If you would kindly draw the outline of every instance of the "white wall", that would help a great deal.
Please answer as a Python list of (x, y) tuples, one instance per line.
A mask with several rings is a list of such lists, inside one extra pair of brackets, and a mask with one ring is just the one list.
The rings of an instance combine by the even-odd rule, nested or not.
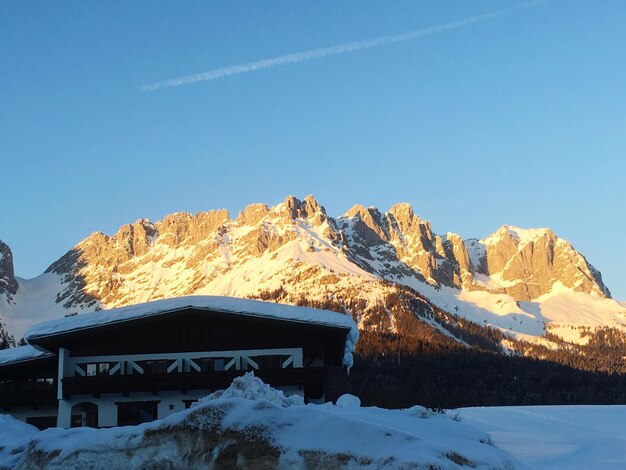
[(195, 400), (204, 397), (211, 392), (207, 390), (198, 390), (194, 391), (190, 391), (186, 394), (175, 391), (167, 391), (159, 392), (157, 396), (150, 393), (130, 393), (127, 397), (120, 394), (102, 394), (99, 399), (89, 395), (73, 395), (71, 400), (67, 400), (71, 406), (84, 402), (93, 403), (98, 406), (98, 423), (99, 427), (109, 427), (117, 425), (117, 414), (118, 408), (116, 403), (121, 402), (148, 401), (159, 401), (157, 409), (159, 419), (163, 418), (185, 409), (185, 400)]
[[(57, 426), (67, 428), (71, 425), (71, 411), (73, 406), (82, 403), (92, 403), (98, 406), (98, 427), (111, 427), (117, 425), (117, 402), (150, 401), (158, 401), (158, 419), (164, 418), (174, 413), (179, 412), (185, 409), (185, 400), (197, 400), (210, 394), (210, 390), (196, 390), (185, 393), (174, 391), (164, 391), (154, 395), (150, 393), (130, 393), (127, 398), (121, 394), (103, 394), (98, 398), (88, 395), (73, 395), (71, 400), (60, 400), (58, 406), (41, 407), (37, 409), (21, 408), (15, 408), (9, 414), (20, 420), (25, 421), (27, 417), (57, 416)], [(281, 390), (287, 395), (295, 394), (303, 396), (302, 388), (296, 386), (276, 387)]]

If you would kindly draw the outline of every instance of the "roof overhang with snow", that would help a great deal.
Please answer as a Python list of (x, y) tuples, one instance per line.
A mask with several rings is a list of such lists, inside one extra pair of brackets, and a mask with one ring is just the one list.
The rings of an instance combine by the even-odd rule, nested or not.
[(0, 368), (5, 369), (13, 366), (24, 365), (37, 361), (54, 357), (53, 353), (28, 345), (20, 346), (19, 347), (0, 350)]
[(172, 315), (192, 309), (207, 315), (233, 315), (322, 327), (337, 329), (345, 331), (345, 350), (343, 364), (350, 366), (352, 362), (352, 353), (358, 337), (358, 329), (353, 320), (347, 315), (330, 311), (255, 300), (216, 296), (189, 296), (171, 299), (161, 300), (130, 306), (78, 315), (41, 323), (30, 328), (24, 336), (30, 344), (45, 346), (51, 341), (98, 329), (108, 328), (117, 325)]

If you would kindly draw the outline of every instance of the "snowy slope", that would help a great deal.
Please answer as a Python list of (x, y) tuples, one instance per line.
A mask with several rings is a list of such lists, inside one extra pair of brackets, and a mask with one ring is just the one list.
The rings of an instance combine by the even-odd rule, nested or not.
[(405, 283), (424, 295), (436, 305), (446, 311), (458, 314), (479, 324), (494, 326), (514, 337), (531, 341), (544, 335), (547, 330), (570, 342), (584, 344), (587, 338), (581, 337), (579, 328), (613, 327), (626, 331), (626, 305), (612, 299), (602, 298), (592, 294), (576, 292), (556, 284), (551, 292), (542, 296), (531, 302), (520, 302), (505, 294), (496, 294), (484, 291), (462, 291), (444, 287), (438, 290), (409, 279)]
[(557, 469), (584, 470), (592, 468), (607, 470), (621, 470), (626, 468), (626, 406), (529, 406), (525, 407), (500, 407), (468, 408), (458, 410), (462, 422), (476, 427), (487, 433), (496, 447), (508, 452), (518, 460), (532, 469)]
[(33, 279), (16, 278), (19, 287), (11, 302), (4, 303), (1, 312), (7, 326), (7, 330), (15, 336), (16, 340), (23, 337), (25, 331), (32, 325), (51, 318), (59, 318), (68, 313), (61, 303), (56, 302), (58, 293), (62, 290), (62, 282), (59, 276), (53, 273), (45, 273)]

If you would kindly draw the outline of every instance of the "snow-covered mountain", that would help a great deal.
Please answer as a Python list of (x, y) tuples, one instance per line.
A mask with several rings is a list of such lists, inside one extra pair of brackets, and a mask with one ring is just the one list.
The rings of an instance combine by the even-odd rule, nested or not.
[(394, 313), (373, 315), (372, 305), (385, 305), (385, 299), (394, 292), (394, 285), (407, 285), (445, 311), (466, 317), (482, 325), (491, 325), (528, 340), (544, 336), (546, 329), (571, 341), (584, 342), (583, 329), (608, 326), (626, 330), (626, 307), (613, 300), (599, 273), (572, 245), (547, 229), (524, 229), (505, 225), (483, 240), (465, 239), (456, 234), (435, 235), (429, 222), (415, 215), (410, 204), (396, 204), (386, 212), (357, 205), (338, 218), (330, 217), (312, 195), (301, 201), (291, 196), (272, 208), (262, 203), (250, 205), (232, 219), (226, 210), (172, 214), (155, 223), (145, 219), (123, 226), (112, 236), (95, 232), (74, 247), (34, 280), (14, 277), (11, 253), (6, 245), (0, 244), (0, 311), (9, 329), (18, 339), (29, 325), (47, 318), (196, 293), (267, 298), (294, 303), (303, 298), (320, 302), (331, 300), (348, 305), (363, 327), (396, 330), (400, 327)]

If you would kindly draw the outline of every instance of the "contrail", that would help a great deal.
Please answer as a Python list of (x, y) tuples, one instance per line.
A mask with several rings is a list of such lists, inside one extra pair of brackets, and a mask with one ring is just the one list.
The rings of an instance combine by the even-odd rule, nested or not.
[(181, 86), (204, 81), (210, 81), (234, 75), (300, 62), (321, 58), (333, 55), (338, 55), (395, 43), (402, 42), (459, 28), (463, 26), (488, 20), (493, 18), (538, 5), (546, 2), (548, 0), (539, 0), (500, 10), (418, 30), (412, 31), (397, 35), (379, 37), (373, 39), (349, 43), (289, 54), (273, 58), (220, 68), (205, 72), (153, 83), (141, 87), (142, 92), (154, 91), (164, 88)]

